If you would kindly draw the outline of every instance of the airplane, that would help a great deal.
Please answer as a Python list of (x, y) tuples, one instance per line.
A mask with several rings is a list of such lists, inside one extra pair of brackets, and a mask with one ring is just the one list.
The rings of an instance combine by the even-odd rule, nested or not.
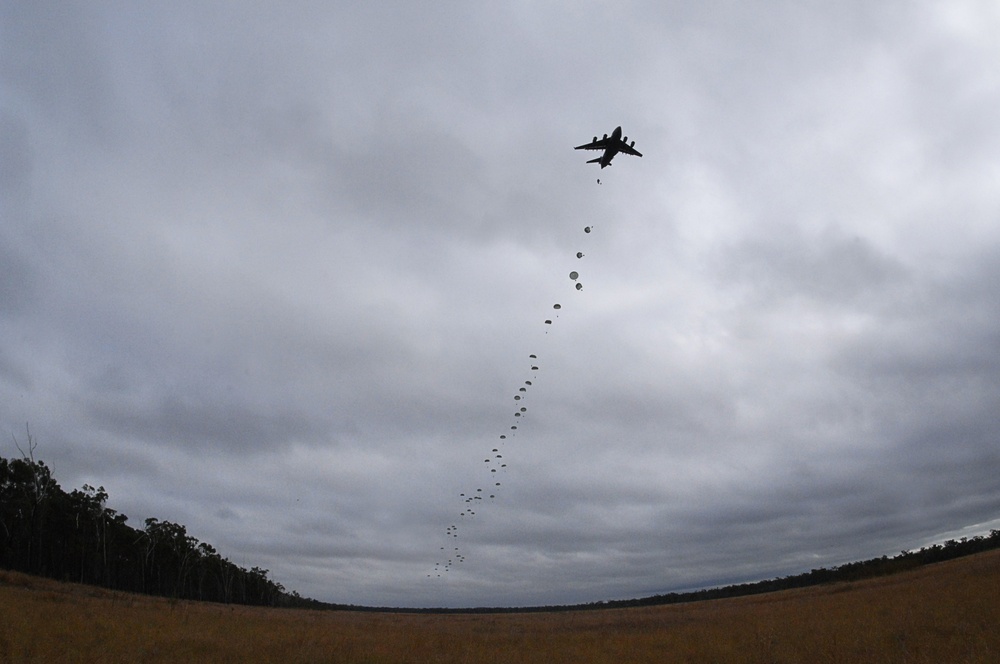
[(595, 135), (592, 142), (584, 145), (578, 146), (573, 149), (604, 150), (604, 154), (600, 157), (587, 161), (587, 163), (599, 163), (601, 168), (611, 165), (611, 161), (619, 152), (635, 156), (642, 157), (642, 154), (637, 151), (633, 148), (635, 141), (628, 143), (627, 136), (623, 138), (621, 126), (618, 126), (613, 132), (610, 138), (606, 133), (600, 141)]

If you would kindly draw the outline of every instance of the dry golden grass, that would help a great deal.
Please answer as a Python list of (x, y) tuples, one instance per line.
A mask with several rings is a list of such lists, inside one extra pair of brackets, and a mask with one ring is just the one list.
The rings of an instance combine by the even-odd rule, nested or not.
[(992, 663), (1000, 660), (1000, 550), (931, 566), (889, 577), (756, 596), (661, 607), (554, 613), (453, 615), (275, 610), (180, 602), (125, 594), (0, 571), (0, 662), (470, 662), (618, 662), (865, 662)]

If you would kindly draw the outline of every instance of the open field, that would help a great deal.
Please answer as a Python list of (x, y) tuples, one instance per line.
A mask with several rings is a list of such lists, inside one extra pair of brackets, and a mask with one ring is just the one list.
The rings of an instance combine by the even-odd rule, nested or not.
[(471, 663), (508, 662), (993, 662), (1000, 661), (1000, 551), (991, 551), (886, 577), (746, 597), (669, 606), (573, 612), (502, 614), (424, 614), (308, 611), (250, 608), (165, 600), (46, 580), (10, 572), (0, 572), (0, 662), (467, 662)]

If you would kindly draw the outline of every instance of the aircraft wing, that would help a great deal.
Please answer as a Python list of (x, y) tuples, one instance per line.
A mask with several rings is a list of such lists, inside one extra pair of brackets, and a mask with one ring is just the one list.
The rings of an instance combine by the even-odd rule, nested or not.
[(642, 157), (642, 154), (637, 151), (631, 147), (623, 141), (619, 141), (618, 150), (619, 152), (635, 156)]
[(574, 149), (599, 150), (606, 150), (610, 143), (610, 139), (600, 139), (587, 144), (575, 147)]

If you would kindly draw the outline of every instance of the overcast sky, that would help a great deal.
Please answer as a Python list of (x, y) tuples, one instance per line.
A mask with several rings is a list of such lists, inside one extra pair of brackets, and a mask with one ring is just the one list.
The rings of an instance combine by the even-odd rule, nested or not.
[[(221, 2), (117, 3), (0, 2), (0, 418), (6, 458), (30, 432), (64, 489), (100, 484), (136, 528), (148, 517), (175, 521), (240, 565), (266, 567), (285, 587), (324, 601), (395, 606), (535, 605), (625, 598), (796, 573), (1000, 527), (1000, 11), (992, 0), (788, 2), (473, 3)], [(572, 148), (620, 126), (644, 157), (619, 156), (603, 171)]]

